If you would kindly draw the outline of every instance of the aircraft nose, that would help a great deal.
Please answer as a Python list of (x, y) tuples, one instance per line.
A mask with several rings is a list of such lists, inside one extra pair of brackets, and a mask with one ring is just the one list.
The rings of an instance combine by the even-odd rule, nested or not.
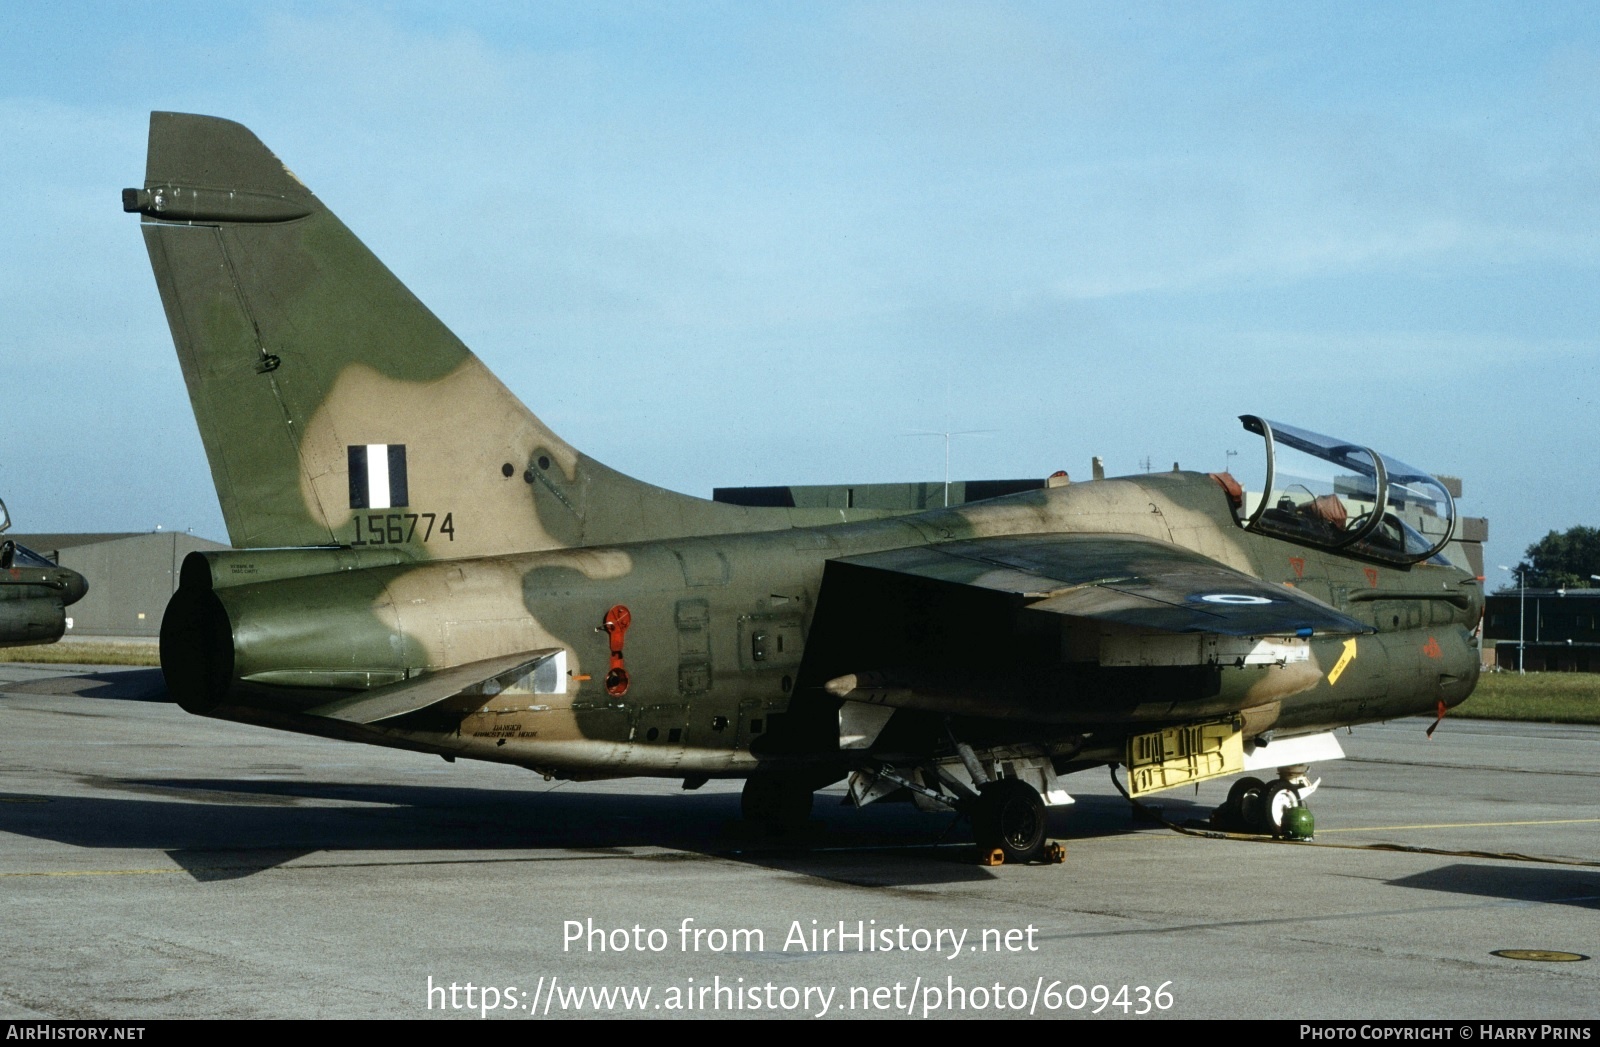
[(75, 571), (67, 569), (62, 569), (63, 597), (63, 605), (70, 605), (81, 599), (88, 591), (88, 582), (82, 575)]

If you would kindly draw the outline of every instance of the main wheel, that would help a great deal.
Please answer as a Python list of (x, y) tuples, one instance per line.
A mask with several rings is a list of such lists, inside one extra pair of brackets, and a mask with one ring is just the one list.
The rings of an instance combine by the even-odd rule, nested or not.
[(973, 803), (971, 814), (974, 835), (981, 852), (986, 855), (998, 849), (1007, 862), (1023, 863), (1037, 859), (1044, 848), (1047, 827), (1045, 806), (1037, 791), (1020, 779), (999, 779), (980, 786), (980, 794)]
[(807, 783), (770, 774), (748, 778), (741, 794), (741, 810), (745, 820), (757, 824), (774, 833), (785, 833), (801, 829), (809, 820), (813, 804), (814, 792)]

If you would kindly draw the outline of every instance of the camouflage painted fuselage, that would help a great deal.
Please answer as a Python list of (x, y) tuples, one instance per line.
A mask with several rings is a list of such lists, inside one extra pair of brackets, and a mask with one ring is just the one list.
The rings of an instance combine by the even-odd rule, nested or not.
[[(1071, 485), (899, 518), (809, 528), (358, 568), (356, 554), (331, 552), (198, 554), (185, 569), (182, 598), (203, 602), (225, 616), (229, 643), (197, 644), (232, 660), (206, 670), (214, 690), (178, 696), (191, 710), (468, 757), (514, 763), (561, 775), (743, 776), (765, 761), (844, 761), (836, 747), (763, 745), (793, 706), (838, 708), (817, 686), (830, 674), (878, 667), (809, 665), (805, 648), (828, 560), (880, 550), (999, 535), (1134, 534), (1182, 546), (1252, 575), (1293, 586), (1377, 628), (1330, 679), (1350, 639), (1313, 639), (1306, 662), (1263, 666), (1214, 665), (1184, 676), (1159, 665), (1101, 668), (1098, 647), (1120, 630), (1075, 619), (1036, 615), (1051, 638), (1021, 665), (1002, 650), (951, 661), (952, 669), (992, 665), (983, 685), (958, 693), (964, 718), (996, 735), (1023, 733), (1035, 742), (1066, 741), (1112, 762), (1130, 730), (1254, 710), (1259, 728), (1294, 734), (1424, 712), (1465, 699), (1476, 680), (1478, 654), (1471, 630), (1482, 609), (1477, 579), (1453, 567), (1424, 564), (1405, 569), (1371, 565), (1245, 532), (1236, 525), (1222, 490), (1204, 474), (1176, 473)], [(342, 689), (381, 685), (509, 650), (565, 651), (566, 678), (560, 694), (507, 690), (473, 707), (438, 708), (386, 725), (331, 730), (316, 718), (290, 715), (317, 706)], [(621, 695), (606, 692), (610, 647), (603, 617), (620, 604), (632, 615), (621, 650), (630, 683)], [(327, 557), (328, 573), (258, 581), (281, 556)], [(1030, 612), (1018, 605), (1014, 620), (971, 630), (1013, 634)]]

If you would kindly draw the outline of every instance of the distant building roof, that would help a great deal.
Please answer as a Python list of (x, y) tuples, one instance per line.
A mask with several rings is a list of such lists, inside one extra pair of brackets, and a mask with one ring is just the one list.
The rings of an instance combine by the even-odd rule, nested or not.
[(7, 533), (5, 537), (35, 550), (56, 550), (100, 543), (134, 537), (150, 532), (105, 532), (101, 533), (45, 533), (21, 534)]
[(225, 549), (229, 546), (185, 531), (160, 530), (145, 532), (42, 533), (23, 534), (6, 532), (0, 539), (11, 540), (36, 552), (47, 555), (60, 553), (65, 550), (81, 548), (124, 540), (176, 537), (201, 548)]

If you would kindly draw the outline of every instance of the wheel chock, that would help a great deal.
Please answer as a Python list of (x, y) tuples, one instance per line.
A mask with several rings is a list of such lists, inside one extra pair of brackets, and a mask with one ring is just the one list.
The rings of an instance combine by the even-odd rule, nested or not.
[(998, 866), (1004, 864), (1005, 858), (1004, 852), (1000, 848), (996, 848), (986, 853), (980, 854), (979, 864), (986, 866)]
[(1066, 850), (1064, 846), (1058, 843), (1052, 842), (1046, 844), (1040, 856), (1040, 861), (1046, 864), (1063, 864), (1066, 859)]

